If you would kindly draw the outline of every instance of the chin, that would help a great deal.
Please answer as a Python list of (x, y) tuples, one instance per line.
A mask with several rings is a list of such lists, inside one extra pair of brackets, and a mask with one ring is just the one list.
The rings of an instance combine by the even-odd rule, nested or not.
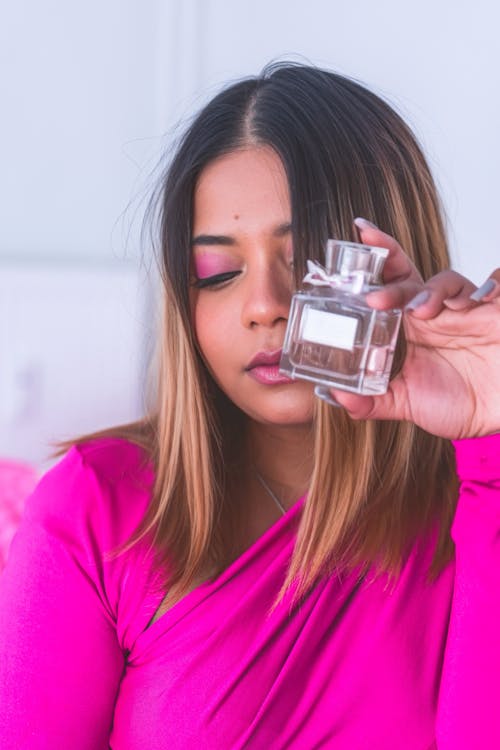
[(279, 403), (279, 398), (271, 405), (267, 404), (260, 407), (254, 402), (251, 407), (245, 408), (244, 404), (238, 407), (252, 419), (260, 423), (270, 425), (295, 427), (310, 425), (313, 419), (313, 396), (307, 399), (287, 399), (288, 403)]

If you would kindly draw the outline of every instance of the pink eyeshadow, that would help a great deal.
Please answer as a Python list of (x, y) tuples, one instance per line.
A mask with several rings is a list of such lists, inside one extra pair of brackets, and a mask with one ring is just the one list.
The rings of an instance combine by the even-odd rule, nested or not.
[(193, 259), (197, 278), (206, 278), (218, 274), (237, 269), (231, 268), (228, 259), (218, 254), (202, 253), (204, 254), (195, 255)]

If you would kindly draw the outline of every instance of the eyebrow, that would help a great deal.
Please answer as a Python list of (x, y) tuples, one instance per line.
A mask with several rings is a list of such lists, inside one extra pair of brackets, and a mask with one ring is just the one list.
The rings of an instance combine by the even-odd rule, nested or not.
[[(237, 243), (234, 237), (226, 235), (216, 235), (200, 234), (193, 238), (191, 242), (192, 246), (233, 246)], [(273, 237), (282, 237), (286, 235), (291, 231), (292, 227), (291, 222), (286, 222), (277, 226), (273, 233)]]

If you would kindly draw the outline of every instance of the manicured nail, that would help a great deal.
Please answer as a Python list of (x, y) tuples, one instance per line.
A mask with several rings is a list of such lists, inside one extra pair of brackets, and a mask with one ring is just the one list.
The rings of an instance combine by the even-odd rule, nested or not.
[(361, 217), (358, 217), (354, 219), (354, 223), (358, 228), (363, 229), (371, 228), (374, 229), (378, 229), (378, 227), (374, 224), (366, 219)]
[(430, 297), (430, 292), (427, 290), (425, 290), (420, 292), (405, 306), (405, 310), (409, 311), (414, 310), (422, 305), (427, 302)]
[(470, 295), (470, 299), (476, 301), (480, 301), (484, 297), (491, 293), (495, 289), (496, 285), (496, 281), (490, 278), (485, 282), (474, 292)]

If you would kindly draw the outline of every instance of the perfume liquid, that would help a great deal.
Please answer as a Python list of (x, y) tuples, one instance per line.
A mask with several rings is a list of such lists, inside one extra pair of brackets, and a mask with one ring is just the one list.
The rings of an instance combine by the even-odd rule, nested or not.
[(380, 287), (380, 272), (388, 250), (350, 243), (330, 241), (327, 247), (327, 269), (310, 262), (310, 271), (303, 281), (312, 288), (298, 292), (293, 296), (279, 371), (291, 377), (309, 380), (321, 385), (338, 388), (362, 394), (383, 394), (387, 389), (401, 318), (401, 310), (378, 311), (369, 307), (365, 300), (366, 294)]

